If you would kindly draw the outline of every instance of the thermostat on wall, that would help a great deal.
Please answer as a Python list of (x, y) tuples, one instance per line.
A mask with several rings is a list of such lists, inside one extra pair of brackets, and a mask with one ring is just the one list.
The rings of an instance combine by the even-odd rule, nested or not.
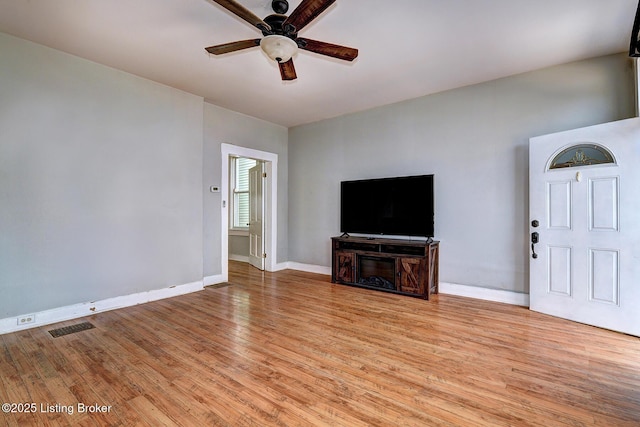
[(215, 185), (214, 185), (210, 187), (210, 191), (213, 193), (217, 193), (220, 192), (220, 187)]

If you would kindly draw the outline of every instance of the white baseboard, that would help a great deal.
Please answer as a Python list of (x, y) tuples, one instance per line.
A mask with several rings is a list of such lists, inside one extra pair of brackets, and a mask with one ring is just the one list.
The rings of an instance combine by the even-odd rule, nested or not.
[[(320, 274), (331, 275), (331, 271), (330, 267), (321, 266), (288, 261), (275, 264), (272, 270), (269, 271), (275, 272), (290, 269), (307, 272)], [(248, 258), (243, 260), (241, 256), (232, 256), (228, 259), (237, 261), (249, 263)]]
[[(280, 262), (282, 263), (277, 263), (274, 265), (272, 270), (264, 270), (267, 271), (276, 272), (290, 268), (289, 266), (289, 262)], [(229, 254), (229, 260), (233, 260), (239, 262), (250, 263), (249, 258), (247, 257), (237, 255), (233, 255)], [(207, 283), (205, 279), (205, 286), (207, 286)], [(211, 276), (214, 277), (218, 277), (216, 276)]]
[(247, 263), (251, 262), (250, 261), (248, 256), (233, 254), (229, 254), (228, 259), (230, 260), (242, 262)]
[(0, 334), (9, 333), (87, 316), (102, 312), (136, 305), (144, 303), (199, 291), (203, 289), (203, 280), (186, 284), (173, 286), (167, 288), (138, 293), (129, 295), (110, 298), (104, 300), (81, 303), (47, 310), (29, 314), (29, 316), (33, 316), (34, 322), (24, 325), (17, 325), (18, 318), (26, 316), (24, 315), (17, 316), (9, 318), (0, 319)]
[[(71, 305), (29, 314), (34, 317), (34, 322), (24, 325), (17, 325), (17, 319), (28, 315), (21, 315), (0, 320), (0, 334), (4, 334), (87, 316), (102, 312), (131, 306), (199, 291), (205, 286), (221, 283), (225, 281), (222, 275), (214, 275), (203, 278), (203, 280), (181, 285), (102, 300)], [(440, 282), (439, 289), (440, 293), (480, 299), (529, 307), (529, 295), (510, 291), (492, 289), (444, 282)], [(290, 269), (331, 276), (331, 268), (323, 266), (293, 262), (277, 263), (275, 271)]]
[[(492, 289), (473, 286), (456, 284), (445, 282), (439, 282), (439, 289), (440, 293), (467, 297), (516, 305), (529, 307), (529, 295), (510, 291)], [(287, 262), (285, 267), (290, 269), (326, 275), (331, 275), (331, 268), (322, 266), (295, 262)]]
[(440, 293), (467, 297), (516, 305), (529, 307), (529, 294), (519, 293), (511, 291), (499, 290), (473, 286), (443, 282), (439, 282), (439, 291)]
[(281, 262), (283, 263), (278, 263), (274, 265), (273, 272), (284, 270), (289, 268), (288, 264), (290, 263), (286, 262)]
[(203, 286), (210, 286), (216, 284), (222, 283), (226, 281), (221, 273), (218, 275), (208, 276), (203, 278)]
[(331, 276), (331, 268), (323, 266), (293, 262), (287, 262), (287, 268), (295, 270), (319, 274), (327, 275)]
[[(290, 269), (307, 272), (327, 275), (331, 275), (331, 268), (323, 266), (308, 264), (288, 261), (275, 264), (271, 272), (281, 271), (286, 269)], [(245, 260), (242, 256), (229, 255), (229, 259), (232, 260), (249, 263), (248, 256)], [(205, 286), (207, 285), (206, 278), (205, 279)]]

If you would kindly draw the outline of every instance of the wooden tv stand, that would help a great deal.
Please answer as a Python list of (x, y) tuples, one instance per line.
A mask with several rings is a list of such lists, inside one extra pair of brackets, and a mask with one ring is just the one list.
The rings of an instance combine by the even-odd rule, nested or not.
[(370, 238), (346, 236), (332, 238), (332, 282), (424, 298), (428, 300), (431, 294), (438, 294), (438, 267), (439, 241), (417, 241), (377, 238)]

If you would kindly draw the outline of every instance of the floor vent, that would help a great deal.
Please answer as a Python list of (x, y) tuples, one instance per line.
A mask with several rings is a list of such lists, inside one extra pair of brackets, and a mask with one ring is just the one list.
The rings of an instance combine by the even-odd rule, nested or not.
[(223, 283), (214, 284), (206, 286), (205, 287), (205, 288), (210, 289), (216, 289), (225, 287), (232, 286), (232, 283), (227, 282), (223, 282)]
[(48, 331), (51, 335), (55, 338), (66, 335), (94, 328), (94, 325), (88, 322), (84, 322), (78, 324), (64, 327)]

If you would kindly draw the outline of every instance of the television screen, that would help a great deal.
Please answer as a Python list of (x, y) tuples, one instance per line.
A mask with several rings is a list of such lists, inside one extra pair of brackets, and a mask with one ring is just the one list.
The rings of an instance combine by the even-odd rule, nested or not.
[(346, 233), (375, 234), (405, 236), (434, 237), (434, 175), (429, 175), (350, 181), (341, 181), (341, 232)]

